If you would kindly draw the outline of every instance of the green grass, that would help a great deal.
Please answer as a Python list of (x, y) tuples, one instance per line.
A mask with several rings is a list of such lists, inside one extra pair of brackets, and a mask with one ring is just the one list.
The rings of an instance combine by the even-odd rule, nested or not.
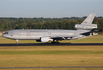
[(0, 67), (27, 67), (44, 66), (103, 66), (103, 46), (15, 46), (9, 47), (9, 46), (7, 47), (0, 47)]
[(0, 51), (0, 55), (42, 55), (49, 54), (47, 55), (56, 54), (54, 55), (58, 54), (56, 55), (61, 54), (61, 55), (64, 54), (69, 54), (67, 55), (72, 54), (79, 54), (77, 55), (82, 54), (103, 54), (103, 51)]

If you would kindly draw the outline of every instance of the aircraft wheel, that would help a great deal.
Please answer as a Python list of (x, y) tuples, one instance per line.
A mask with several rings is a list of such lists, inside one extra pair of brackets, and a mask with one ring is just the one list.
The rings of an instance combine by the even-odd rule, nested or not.
[(55, 42), (50, 42), (53, 44), (55, 44)]
[(60, 44), (60, 42), (52, 42), (52, 44)]
[(60, 42), (56, 42), (56, 44), (60, 44)]

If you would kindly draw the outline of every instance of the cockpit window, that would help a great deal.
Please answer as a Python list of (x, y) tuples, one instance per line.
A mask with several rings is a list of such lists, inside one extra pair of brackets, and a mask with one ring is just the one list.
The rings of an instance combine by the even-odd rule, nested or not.
[(8, 34), (8, 32), (3, 33), (6, 34)]

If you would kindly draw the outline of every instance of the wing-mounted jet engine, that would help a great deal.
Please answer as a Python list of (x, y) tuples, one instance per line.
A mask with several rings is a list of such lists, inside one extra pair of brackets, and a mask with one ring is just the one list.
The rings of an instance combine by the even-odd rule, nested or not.
[(40, 40), (35, 40), (38, 42), (47, 42), (52, 41), (54, 40), (49, 37), (41, 37)]

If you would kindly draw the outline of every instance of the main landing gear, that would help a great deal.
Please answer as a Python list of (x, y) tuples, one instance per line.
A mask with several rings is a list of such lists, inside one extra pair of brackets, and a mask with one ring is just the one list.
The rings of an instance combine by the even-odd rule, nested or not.
[(56, 42), (54, 39), (53, 42), (50, 43), (55, 44), (60, 44), (60, 41), (59, 43), (57, 39)]
[(53, 44), (60, 44), (60, 42), (50, 42)]

